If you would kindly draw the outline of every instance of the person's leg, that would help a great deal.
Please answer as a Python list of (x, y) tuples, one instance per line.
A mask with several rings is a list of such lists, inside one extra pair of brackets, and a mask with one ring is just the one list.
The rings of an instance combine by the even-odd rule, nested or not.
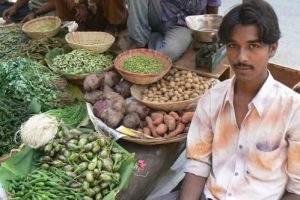
[(181, 26), (172, 26), (174, 27), (168, 29), (165, 34), (166, 35), (158, 35), (158, 33), (154, 33), (150, 38), (149, 46), (148, 47), (164, 53), (170, 56), (173, 61), (177, 60), (179, 57), (183, 55), (190, 45), (192, 41), (192, 37), (191, 32), (188, 28)]
[(129, 38), (135, 42), (139, 47), (144, 47), (148, 42), (150, 35), (150, 30), (148, 18), (148, 10), (149, 0), (128, 0), (128, 18), (127, 22), (128, 34)]
[(190, 45), (192, 41), (192, 37), (191, 32), (188, 28), (181, 26), (175, 25), (175, 20), (173, 21), (171, 20), (167, 22), (162, 22), (161, 19), (162, 13), (162, 9), (160, 4), (160, 0), (152, 0), (149, 6), (149, 23), (152, 28), (152, 33), (149, 40), (148, 47), (155, 50), (162, 52), (170, 56), (172, 60), (177, 60), (187, 49)]

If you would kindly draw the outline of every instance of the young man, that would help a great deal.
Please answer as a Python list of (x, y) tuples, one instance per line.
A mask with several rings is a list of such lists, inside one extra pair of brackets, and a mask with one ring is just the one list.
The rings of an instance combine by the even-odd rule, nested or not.
[(273, 9), (265, 0), (252, 0), (233, 8), (224, 18), (219, 31), (220, 40), (226, 45), (228, 59), (235, 74), (233, 78), (218, 84), (209, 90), (200, 100), (192, 122), (187, 141), (187, 162), (185, 170), (186, 174), (179, 199), (186, 200), (198, 200), (202, 194), (202, 199), (223, 200), (298, 200), (300, 193), (300, 95), (273, 79), (267, 68), (269, 59), (275, 54), (280, 36), (280, 32), (277, 17)]
[(219, 0), (188, 0), (190, 1), (182, 0), (128, 0), (128, 8), (129, 14), (127, 23), (129, 40), (132, 41), (131, 47), (145, 47), (147, 44), (149, 48), (157, 50), (167, 54), (174, 60), (177, 60), (187, 49), (190, 45), (192, 38), (191, 31), (186, 26), (185, 17), (189, 15), (198, 15), (207, 13), (210, 14), (217, 14), (221, 1)]
[(2, 2), (2, 4), (0, 1), (0, 13), (5, 21), (8, 23), (12, 22), (16, 23), (29, 21), (30, 20), (38, 16), (52, 15), (56, 15), (55, 9), (55, 5), (54, 0), (17, 0), (16, 3), (12, 3), (7, 1)]

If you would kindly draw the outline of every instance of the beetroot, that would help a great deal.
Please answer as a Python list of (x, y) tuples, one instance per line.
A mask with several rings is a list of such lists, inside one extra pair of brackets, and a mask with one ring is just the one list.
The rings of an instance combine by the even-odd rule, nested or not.
[(104, 83), (110, 87), (112, 87), (118, 83), (119, 83), (120, 79), (121, 81), (121, 77), (117, 72), (111, 71), (106, 72), (104, 74), (105, 78)]
[(104, 95), (102, 91), (98, 90), (93, 90), (95, 91), (87, 92), (86, 92), (84, 97), (85, 101), (91, 103), (91, 104), (95, 104), (97, 101), (102, 100), (104, 99)]
[(123, 125), (128, 128), (135, 129), (139, 127), (140, 125), (141, 120), (140, 119), (137, 113), (133, 112), (131, 113), (130, 113), (126, 115), (125, 116), (123, 119), (122, 125)]
[(140, 119), (145, 119), (145, 118), (148, 114), (150, 110), (148, 107), (141, 103), (137, 102), (133, 101), (135, 102), (132, 102), (127, 105), (126, 106), (126, 113), (136, 112), (139, 115)]
[(131, 96), (131, 92), (130, 89), (132, 85), (131, 83), (125, 80), (120, 81), (116, 86), (115, 84), (114, 91), (118, 93), (125, 98), (129, 97)]
[(102, 87), (104, 83), (105, 78), (103, 74), (92, 74), (88, 75), (84, 80), (83, 85), (84, 90), (89, 92), (97, 89)]

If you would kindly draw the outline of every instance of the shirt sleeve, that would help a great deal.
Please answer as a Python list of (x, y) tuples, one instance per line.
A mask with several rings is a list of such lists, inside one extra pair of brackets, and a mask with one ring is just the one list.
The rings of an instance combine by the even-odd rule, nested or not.
[(288, 182), (286, 189), (288, 192), (300, 195), (300, 119), (300, 103), (296, 108), (290, 109), (295, 112), (291, 120), (290, 126), (288, 134), (288, 144), (289, 142), (288, 151), (288, 161), (286, 171), (287, 169), (288, 179), (289, 177)]
[(221, 0), (208, 0), (207, 3), (208, 6), (220, 6), (221, 4)]
[(185, 172), (191, 173), (197, 175), (197, 176), (208, 177), (211, 167), (212, 142), (213, 135), (211, 126), (210, 111), (210, 96), (208, 91), (200, 100), (197, 107), (194, 115), (191, 124), (187, 138), (187, 162), (185, 168)]

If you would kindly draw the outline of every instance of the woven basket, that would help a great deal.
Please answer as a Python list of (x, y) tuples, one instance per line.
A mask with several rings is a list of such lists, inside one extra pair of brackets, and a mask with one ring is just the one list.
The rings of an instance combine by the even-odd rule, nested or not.
[(131, 95), (137, 100), (141, 102), (151, 108), (155, 110), (164, 111), (168, 111), (166, 112), (173, 111), (188, 110), (193, 109), (197, 106), (198, 100), (199, 100), (201, 96), (183, 101), (174, 102), (164, 103), (158, 103), (147, 101), (143, 101), (142, 98), (142, 93), (148, 86), (137, 85), (133, 85), (131, 88)]
[[(166, 55), (157, 51), (151, 49), (147, 49), (142, 48), (138, 49), (134, 49), (126, 51), (118, 55), (114, 61), (114, 66), (119, 73), (128, 81), (133, 83), (142, 85), (154, 83), (160, 79), (170, 70), (172, 66), (172, 62), (170, 58)], [(128, 72), (123, 70), (124, 65), (124, 61), (128, 58), (132, 57), (133, 56), (143, 56), (155, 59), (162, 63), (165, 67), (164, 71), (158, 74), (141, 74)]]
[(93, 51), (100, 53), (102, 53), (109, 49), (114, 42), (115, 40), (114, 36), (108, 33), (104, 32), (71, 32), (73, 33), (68, 33), (65, 37), (65, 39), (68, 43), (71, 48), (76, 49), (85, 49)]
[(19, 27), (19, 25), (14, 23), (10, 23), (12, 24), (0, 25), (0, 32), (5, 31)]
[[(59, 18), (55, 16), (44, 16), (46, 17), (42, 17), (31, 20), (27, 22), (22, 26), (22, 30), (25, 32), (28, 37), (35, 39), (35, 38), (52, 37), (56, 35), (59, 31), (60, 30), (61, 22), (60, 18)], [(49, 24), (54, 25), (52, 29), (50, 30), (44, 30), (46, 31), (41, 30), (41, 26), (42, 27)]]
[(187, 137), (187, 133), (183, 133), (171, 138), (161, 138), (163, 137), (150, 139), (149, 138), (145, 139), (136, 138), (128, 136), (123, 137), (120, 139), (122, 139), (139, 144), (144, 145), (156, 145), (172, 143), (185, 141)]

